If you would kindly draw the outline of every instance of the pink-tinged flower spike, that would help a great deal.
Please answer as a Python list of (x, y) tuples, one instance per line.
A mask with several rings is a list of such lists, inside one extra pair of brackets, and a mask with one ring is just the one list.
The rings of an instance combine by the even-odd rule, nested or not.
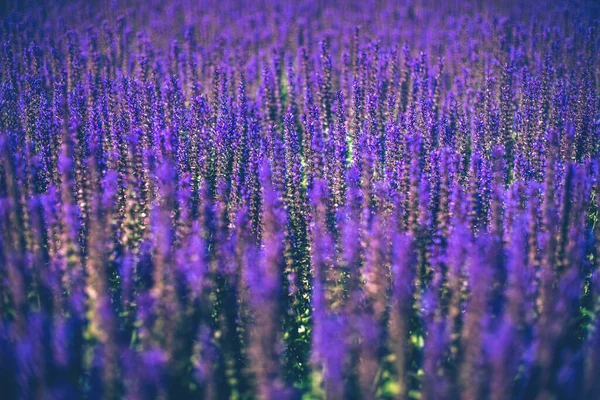
[(276, 82), (270, 67), (265, 65), (262, 72), (261, 99), (261, 113), (263, 117), (264, 129), (268, 128), (271, 125), (280, 123), (280, 102), (277, 95), (278, 91)]
[(246, 180), (247, 184), (243, 193), (244, 199), (243, 203), (248, 207), (248, 211), (250, 222), (250, 228), (253, 234), (255, 243), (259, 243), (261, 235), (261, 225), (260, 221), (262, 202), (261, 188), (259, 175), (260, 167), (260, 161), (265, 157), (265, 153), (260, 147), (260, 128), (258, 122), (253, 118), (250, 123), (249, 140), (249, 152), (248, 175)]
[(573, 378), (573, 368), (576, 367), (579, 348), (578, 339), (574, 341), (575, 323), (579, 313), (580, 296), (582, 287), (578, 271), (572, 269), (565, 272), (553, 288), (552, 298), (547, 300), (544, 305), (544, 310), (539, 318), (536, 333), (534, 375), (533, 382), (536, 386), (538, 398), (547, 398), (555, 393), (562, 397), (572, 394), (579, 397), (579, 392), (582, 388)]
[(174, 231), (170, 213), (175, 209), (176, 197), (174, 185), (175, 170), (171, 162), (166, 162), (162, 165), (157, 166), (156, 172), (158, 176), (158, 196), (151, 208), (151, 233), (153, 257), (152, 284), (151, 298), (154, 303), (157, 329), (155, 329), (156, 340), (164, 345), (173, 332), (165, 331), (163, 327), (168, 326), (176, 320), (179, 306), (175, 297), (174, 286), (174, 269), (170, 266), (174, 259), (173, 249), (174, 237)]
[(79, 209), (76, 204), (74, 176), (72, 157), (72, 146), (68, 143), (63, 142), (58, 167), (62, 177), (62, 183), (60, 188), (61, 206), (61, 247), (59, 251), (59, 258), (61, 261), (61, 270), (65, 271), (63, 278), (63, 287), (70, 292), (70, 303), (71, 311), (78, 317), (83, 317), (84, 312), (83, 277), (82, 271), (80, 267), (82, 264), (82, 257), (79, 236), (81, 225)]
[(189, 172), (186, 172), (179, 176), (179, 182), (176, 194), (176, 208), (175, 231), (175, 239), (178, 244), (186, 240), (190, 233), (192, 225), (191, 202), (191, 197), (192, 193), (191, 188), (191, 176)]
[(345, 379), (346, 375), (345, 370), (347, 366), (349, 356), (348, 347), (346, 343), (346, 338), (348, 334), (348, 318), (343, 314), (334, 313), (325, 315), (321, 322), (321, 337), (314, 336), (313, 343), (314, 347), (320, 348), (321, 357), (324, 361), (324, 369), (323, 373), (324, 381), (324, 390), (328, 399), (345, 399), (349, 394), (345, 390)]
[(280, 202), (278, 193), (274, 191), (271, 181), (271, 173), (267, 164), (262, 165), (261, 176), (261, 185), (263, 189), (262, 238), (260, 253), (258, 264), (250, 267), (247, 273), (248, 285), (250, 289), (254, 323), (250, 331), (250, 356), (252, 368), (257, 380), (257, 389), (260, 397), (266, 399), (276, 399), (288, 397), (280, 369), (282, 338), (279, 332), (279, 327), (281, 322), (282, 292), (282, 284), (281, 279), (285, 264), (284, 252), (285, 248), (285, 214)]
[(294, 58), (290, 56), (287, 60), (286, 72), (287, 78), (287, 97), (286, 112), (291, 113), (294, 117), (294, 122), (296, 129), (300, 129), (300, 125), (298, 119), (299, 112), (298, 97), (298, 88), (297, 75), (294, 69)]
[(446, 248), (448, 238), (450, 230), (451, 218), (451, 195), (454, 176), (453, 155), (450, 148), (444, 147), (441, 152), (440, 166), (439, 171), (439, 191), (438, 195), (436, 219), (435, 220), (436, 229), (435, 233), (439, 240), (439, 244), (442, 249)]
[(494, 260), (490, 256), (489, 252), (492, 246), (492, 240), (488, 235), (483, 235), (477, 239), (468, 260), (468, 278), (469, 298), (466, 305), (466, 310), (461, 334), (462, 338), (461, 348), (462, 358), (460, 374), (462, 398), (469, 400), (481, 399), (487, 388), (488, 378), (485, 368), (486, 362), (484, 348), (485, 336), (488, 326), (488, 304), (490, 300), (490, 287), (480, 283), (492, 281), (494, 272), (489, 263)]
[(434, 80), (432, 93), (433, 97), (433, 117), (434, 121), (437, 121), (440, 115), (442, 91), (444, 75), (444, 58), (440, 57), (438, 60), (438, 70)]
[(311, 261), (313, 280), (313, 290), (311, 299), (313, 311), (312, 334), (312, 361), (317, 370), (322, 369), (324, 377), (324, 386), (327, 396), (336, 399), (343, 399), (343, 367), (345, 363), (346, 342), (344, 338), (334, 336), (345, 332), (345, 320), (340, 311), (342, 296), (339, 284), (342, 278), (335, 264), (335, 252), (333, 238), (327, 227), (328, 202), (329, 200), (325, 183), (321, 180), (315, 180), (311, 195), (311, 202), (313, 213), (313, 219), (310, 224), (311, 244)]
[(281, 118), (286, 109), (285, 100), (285, 89), (283, 83), (283, 77), (284, 71), (282, 67), (282, 52), (279, 47), (275, 47), (271, 49), (271, 54), (272, 70), (274, 74), (275, 96), (275, 100), (277, 107), (279, 111), (278, 117), (278, 121), (281, 121)]
[(386, 150), (385, 135), (383, 134), (384, 120), (378, 115), (381, 103), (378, 94), (372, 92), (368, 94), (367, 103), (367, 120), (365, 123), (363, 135), (368, 135), (369, 139), (368, 142), (369, 152), (372, 158), (373, 180), (375, 182), (383, 179), (385, 164)]
[(358, 178), (360, 173), (354, 168), (349, 171), (347, 180), (349, 189), (348, 201), (344, 209), (337, 214), (341, 235), (341, 254), (340, 269), (342, 274), (346, 277), (344, 283), (344, 300), (341, 312), (346, 316), (349, 325), (345, 340), (347, 344), (349, 357), (348, 364), (347, 390), (354, 392), (358, 389), (357, 368), (359, 360), (360, 330), (360, 315), (364, 314), (361, 274), (363, 251), (361, 244), (362, 233), (359, 227), (362, 210)]
[(572, 268), (582, 274), (586, 274), (584, 257), (586, 234), (584, 233), (589, 205), (591, 184), (587, 183), (591, 180), (587, 172), (579, 166), (569, 163), (566, 168), (566, 173), (564, 178), (561, 209), (559, 239), (557, 254), (559, 265), (558, 269), (559, 273)]
[(530, 347), (532, 325), (534, 321), (532, 288), (535, 280), (535, 271), (527, 265), (526, 214), (519, 214), (516, 218), (510, 237), (508, 250), (506, 304), (502, 318), (497, 328), (486, 339), (491, 368), (491, 379), (490, 394), (492, 398), (500, 400), (510, 396), (515, 388), (515, 378), (518, 372), (519, 364), (522, 360), (523, 354)]
[(141, 235), (136, 232), (136, 225), (139, 215), (135, 170), (135, 166), (133, 157), (131, 153), (136, 151), (139, 147), (136, 135), (131, 134), (126, 137), (119, 138), (118, 143), (111, 151), (109, 164), (111, 173), (117, 173), (117, 189), (116, 206), (117, 214), (115, 217), (117, 224), (119, 225), (116, 233), (120, 242), (128, 247), (134, 247), (134, 244)]
[(532, 224), (530, 210), (516, 215), (507, 247), (507, 285), (505, 294), (507, 303), (505, 313), (509, 317), (511, 322), (520, 333), (526, 337), (530, 335), (535, 316), (535, 303), (538, 268), (537, 262), (533, 256), (531, 246), (535, 246), (536, 241), (530, 237), (537, 235)]
[[(549, 140), (551, 147), (546, 160), (546, 168), (545, 181), (542, 193), (542, 218), (540, 230), (540, 248), (542, 253), (541, 258), (542, 277), (540, 285), (540, 301), (545, 298), (544, 290), (548, 289), (544, 284), (550, 284), (553, 279), (556, 259), (555, 253), (557, 246), (558, 217), (556, 200), (555, 195), (555, 164), (556, 156), (555, 152), (557, 136), (553, 133), (549, 135)], [(537, 307), (544, 307), (541, 303)], [(543, 279), (546, 275), (549, 280)]]
[(359, 137), (360, 137), (363, 126), (365, 100), (364, 89), (357, 77), (354, 77), (353, 81), (351, 97), (352, 101), (352, 106), (350, 110), (350, 126), (349, 135), (352, 141), (357, 142)]
[(513, 170), (515, 148), (514, 137), (514, 122), (513, 85), (512, 81), (513, 77), (513, 72), (514, 66), (507, 64), (503, 66), (500, 85), (500, 131), (499, 135), (501, 143), (504, 148), (504, 155), (506, 162), (507, 169), (506, 178), (506, 182), (509, 183), (513, 180)]
[(310, 194), (312, 217), (310, 224), (310, 238), (311, 262), (313, 281), (312, 307), (314, 311), (315, 322), (324, 316), (336, 301), (333, 284), (334, 286), (336, 282), (334, 270), (335, 257), (334, 250), (334, 241), (332, 236), (327, 227), (328, 202), (331, 201), (325, 184), (323, 180), (316, 180)]
[(102, 63), (99, 45), (98, 31), (96, 27), (91, 25), (86, 28), (87, 44), (87, 64), (86, 69), (88, 84), (91, 90), (91, 95), (93, 100), (97, 100), (98, 91), (101, 87), (100, 83), (101, 75), (101, 69)]
[(231, 144), (233, 148), (232, 155), (232, 163), (231, 202), (229, 206), (229, 219), (233, 220), (234, 216), (241, 204), (242, 200), (242, 193), (246, 185), (246, 181), (248, 172), (249, 152), (248, 148), (249, 144), (249, 120), (245, 78), (244, 74), (240, 74), (237, 92), (236, 129), (236, 140), (232, 140)]
[[(285, 156), (286, 186), (284, 201), (286, 205), (288, 217), (286, 239), (286, 273), (291, 281), (295, 281), (293, 287), (297, 290), (295, 302), (301, 314), (309, 314), (309, 306), (307, 301), (310, 291), (310, 276), (308, 246), (308, 215), (306, 207), (308, 203), (304, 179), (304, 172), (300, 161), (298, 135), (293, 126), (293, 116), (288, 113), (285, 120), (284, 141)], [(293, 278), (288, 276), (294, 274)]]
[(68, 31), (66, 35), (67, 49), (67, 90), (71, 93), (77, 84), (81, 83), (81, 77), (83, 72), (82, 57), (79, 45), (79, 39), (77, 33), (74, 31)]
[[(118, 398), (118, 378), (119, 377), (117, 323), (114, 309), (111, 303), (109, 273), (108, 266), (113, 247), (112, 238), (112, 232), (117, 192), (117, 186), (116, 173), (111, 171), (105, 180), (102, 189), (99, 181), (92, 179), (89, 186), (94, 193), (102, 193), (102, 196), (96, 196), (90, 206), (90, 210), (88, 226), (89, 232), (87, 244), (88, 249), (85, 266), (87, 272), (85, 289), (88, 303), (87, 316), (89, 323), (87, 334), (99, 341), (102, 345), (98, 355), (103, 363), (99, 366), (102, 384), (102, 396), (108, 399)], [(91, 169), (93, 173), (93, 158), (90, 158)]]
[[(47, 316), (52, 314), (58, 307), (56, 294), (59, 293), (60, 286), (56, 276), (54, 276), (53, 271), (48, 267), (50, 263), (50, 257), (46, 241), (47, 229), (44, 219), (45, 205), (45, 199), (43, 195), (39, 195), (33, 197), (28, 203), (32, 233), (31, 255), (29, 260), (31, 271), (31, 286), (37, 288), (38, 293), (36, 297), (39, 305), (40, 311)], [(0, 309), (0, 316), (2, 311)], [(46, 327), (45, 329), (51, 329)]]
[(514, 383), (516, 379), (521, 355), (523, 350), (521, 346), (520, 338), (516, 331), (516, 327), (508, 320), (503, 320), (500, 325), (493, 334), (489, 334), (485, 339), (487, 345), (485, 345), (491, 368), (490, 376), (491, 380), (489, 390), (491, 400), (500, 400), (514, 397)]
[[(242, 396), (248, 396), (253, 389), (250, 381), (252, 377), (249, 373), (250, 364), (248, 354), (249, 348), (247, 344), (250, 338), (250, 328), (252, 321), (252, 293), (248, 286), (248, 269), (255, 267), (257, 250), (255, 237), (250, 227), (250, 220), (246, 208), (242, 207), (238, 212), (233, 222), (233, 229), (227, 246), (222, 255), (230, 264), (227, 268), (226, 274), (222, 274), (215, 279), (218, 298), (215, 311), (220, 315), (219, 341), (221, 348), (232, 363), (232, 373), (236, 381), (235, 390)], [(211, 305), (205, 308), (207, 312), (213, 312)], [(204, 286), (208, 286), (211, 281), (205, 278)]]
[(436, 161), (431, 164), (437, 164), (432, 173), (432, 179), (434, 183), (434, 188), (431, 195), (433, 196), (430, 207), (432, 216), (431, 237), (428, 251), (432, 274), (432, 282), (435, 287), (443, 289), (438, 294), (440, 297), (439, 301), (443, 304), (446, 299), (442, 299), (447, 293), (444, 288), (447, 278), (447, 267), (446, 258), (451, 220), (451, 198), (450, 193), (453, 176), (453, 167), (451, 164), (451, 156), (449, 148), (443, 148), (440, 155), (437, 151), (432, 155)]
[(418, 97), (415, 98), (422, 114), (423, 118), (426, 118), (431, 108), (429, 81), (429, 68), (427, 60), (427, 53), (422, 51), (420, 54), (420, 61), (414, 64), (416, 77), (414, 95)]
[(313, 89), (312, 68), (310, 61), (310, 57), (306, 47), (301, 47), (300, 52), (300, 61), (301, 65), (300, 67), (302, 76), (303, 84), (304, 99), (303, 104), (303, 108), (305, 109), (309, 106), (314, 105)]
[[(236, 244), (230, 234), (229, 229), (234, 226), (228, 221), (227, 212), (226, 186), (223, 182), (219, 187), (217, 201), (215, 205), (216, 223), (217, 228), (214, 244), (214, 277), (212, 281), (214, 285), (214, 312), (217, 317), (217, 328), (220, 335), (215, 339), (222, 354), (223, 366), (218, 368), (227, 368), (224, 363), (235, 362), (234, 371), (237, 389), (243, 391), (247, 390), (246, 378), (244, 374), (245, 356), (242, 352), (244, 340), (240, 332), (237, 308), (239, 307), (239, 299), (238, 294), (240, 290), (236, 276), (235, 252)], [(219, 396), (223, 396), (233, 388), (229, 382), (223, 382), (223, 392)], [(185, 371), (184, 365), (181, 365), (182, 372)]]
[(504, 181), (505, 168), (502, 148), (497, 147), (492, 150), (493, 168), (492, 177), (489, 179), (490, 183), (490, 204), (488, 213), (489, 217), (488, 230), (491, 236), (492, 243), (490, 248), (494, 277), (492, 285), (491, 301), (492, 303), (492, 319), (500, 316), (505, 301), (504, 294), (506, 282), (506, 264), (504, 250), (504, 235), (505, 229), (504, 225), (506, 220), (504, 201), (505, 196)]
[(332, 131), (331, 138), (333, 149), (333, 164), (331, 174), (331, 189), (333, 197), (333, 203), (335, 208), (341, 208), (345, 202), (346, 192), (346, 184), (345, 179), (348, 166), (348, 141), (346, 125), (346, 120), (344, 100), (344, 96), (342, 91), (338, 91), (334, 103), (335, 119), (335, 123)]
[(484, 160), (479, 153), (472, 153), (469, 171), (468, 192), (469, 196), (468, 201), (468, 210), (470, 227), (473, 233), (477, 235), (485, 229), (485, 225), (487, 213), (487, 196), (486, 165)]
[(462, 328), (463, 320), (463, 305), (466, 294), (466, 265), (468, 254), (471, 249), (471, 242), (473, 239), (466, 223), (458, 218), (454, 218), (453, 228), (448, 239), (448, 251), (446, 259), (447, 269), (448, 269), (446, 287), (448, 292), (446, 296), (447, 300), (441, 302), (441, 307), (448, 320), (447, 326), (448, 334), (451, 338), (453, 344), (451, 349), (452, 353), (452, 357), (456, 357), (458, 350), (456, 346), (459, 340), (459, 333)]
[(354, 328), (359, 338), (358, 343), (358, 349), (360, 356), (358, 364), (358, 378), (361, 395), (365, 397), (372, 397), (378, 383), (377, 370), (380, 363), (383, 345), (385, 315), (388, 309), (387, 300), (387, 293), (389, 292), (390, 274), (389, 246), (386, 239), (387, 233), (384, 221), (378, 216), (373, 216), (368, 229), (363, 239), (364, 255), (364, 262), (361, 269), (362, 291), (360, 295), (360, 307), (354, 318)]
[(410, 387), (409, 372), (411, 368), (410, 362), (412, 354), (412, 346), (409, 339), (412, 326), (411, 320), (413, 309), (417, 261), (412, 236), (408, 235), (394, 234), (392, 241), (391, 268), (391, 294), (389, 324), (389, 344), (390, 350), (394, 356), (394, 376), (400, 387), (398, 395), (400, 399), (407, 395)]
[(214, 150), (216, 178), (215, 185), (222, 181), (228, 182), (230, 179), (230, 172), (231, 142), (234, 131), (234, 115), (232, 112), (232, 100), (229, 94), (229, 81), (225, 72), (221, 72), (219, 100), (219, 106), (217, 110), (217, 116), (214, 128), (214, 147), (210, 150)]
[(321, 62), (321, 81), (319, 87), (319, 92), (320, 112), (322, 123), (322, 130), (324, 134), (325, 140), (327, 140), (333, 127), (333, 119), (332, 104), (333, 100), (332, 85), (332, 61), (329, 52), (329, 44), (327, 40), (323, 40), (320, 44), (321, 50), (320, 58)]
[(412, 233), (415, 237), (415, 241), (418, 257), (418, 280), (420, 285), (423, 289), (430, 285), (431, 281), (434, 277), (430, 257), (429, 251), (431, 244), (431, 232), (432, 228), (431, 219), (431, 212), (429, 208), (430, 198), (430, 191), (428, 178), (424, 176), (419, 186), (418, 204), (418, 219), (415, 227)]
[[(0, 138), (0, 181), (2, 185), (0, 195), (0, 223), (2, 227), (0, 235), (1, 243), (0, 257), (3, 257), (3, 275), (8, 277), (9, 282), (7, 290), (11, 291), (13, 307), (18, 310), (15, 317), (20, 318), (25, 316), (27, 312), (27, 275), (26, 266), (27, 238), (27, 224), (25, 220), (22, 200), (27, 196), (21, 192), (25, 189), (20, 185), (16, 162), (20, 160), (12, 154), (8, 135), (1, 133)], [(7, 310), (0, 310), (2, 317)]]
[(445, 320), (441, 314), (438, 305), (436, 292), (440, 289), (434, 285), (434, 290), (427, 289), (421, 298), (421, 308), (423, 313), (426, 336), (424, 340), (423, 359), (422, 365), (423, 371), (423, 389), (422, 398), (426, 400), (431, 399), (450, 398), (450, 386), (447, 377), (444, 372), (444, 365), (449, 338), (446, 334)]
[(188, 125), (186, 121), (186, 113), (181, 85), (177, 76), (171, 75), (166, 95), (167, 101), (167, 106), (165, 118), (166, 125), (170, 127), (171, 135), (171, 142), (173, 147), (173, 151), (176, 156), (177, 165), (176, 165), (178, 176), (189, 170), (188, 148), (189, 150), (189, 132)]
[(421, 162), (422, 140), (418, 135), (413, 135), (409, 140), (408, 146), (411, 154), (410, 159), (409, 175), (407, 177), (409, 184), (409, 190), (407, 202), (408, 222), (408, 228), (413, 234), (418, 230), (419, 216), (419, 191), (421, 182), (426, 182), (426, 179), (421, 180), (422, 174)]
[(600, 138), (600, 134), (597, 128), (598, 122), (597, 123), (598, 114), (597, 110), (598, 96), (593, 89), (595, 78), (589, 76), (590, 74), (587, 69), (583, 69), (576, 90), (576, 106), (574, 126), (575, 156), (575, 160), (579, 162), (586, 158), (593, 157), (598, 155), (598, 141)]
[(314, 180), (325, 179), (329, 174), (329, 165), (325, 161), (327, 150), (324, 134), (321, 128), (321, 123), (319, 115), (319, 110), (317, 106), (313, 105), (309, 106), (308, 115), (304, 117), (305, 121), (305, 128), (304, 130), (311, 139), (310, 150), (311, 158), (307, 162), (306, 175), (308, 180), (307, 185), (310, 189), (312, 186)]
[(399, 123), (393, 122), (386, 122), (385, 130), (386, 134), (385, 141), (386, 153), (384, 169), (385, 171), (384, 178), (390, 187), (392, 191), (399, 191), (402, 185), (401, 179), (402, 169), (404, 166), (402, 154), (403, 152), (403, 145), (404, 139), (401, 134), (401, 128)]
[(269, 147), (266, 150), (272, 166), (273, 180), (274, 187), (281, 193), (285, 193), (286, 187), (286, 161), (285, 157), (286, 151), (284, 147), (284, 138), (282, 134), (276, 130), (274, 126), (272, 126), (270, 132), (269, 137), (265, 144)]
[(166, 378), (168, 357), (160, 348), (150, 348), (137, 353), (125, 353), (124, 361), (126, 372), (125, 374), (127, 386), (127, 397), (135, 400), (154, 399), (166, 396)]

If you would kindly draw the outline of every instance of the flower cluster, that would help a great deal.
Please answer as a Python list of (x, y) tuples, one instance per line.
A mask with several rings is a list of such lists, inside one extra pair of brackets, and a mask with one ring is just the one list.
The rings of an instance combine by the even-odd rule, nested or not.
[(245, 2), (240, 0), (71, 2), (12, 2), (2, 11), (0, 67), (0, 397), (7, 399), (195, 399), (600, 399), (600, 7), (592, 2), (542, 1), (543, 5), (490, 1), (353, 1)]

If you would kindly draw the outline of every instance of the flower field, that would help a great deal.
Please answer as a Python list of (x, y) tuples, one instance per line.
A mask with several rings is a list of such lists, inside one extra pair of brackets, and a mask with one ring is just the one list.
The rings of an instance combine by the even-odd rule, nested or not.
[(477, 1), (307, 0), (295, 2), (225, 0), (9, 1), (0, 8), (0, 398), (5, 399), (466, 399), (600, 399), (600, 6), (594, 1)]

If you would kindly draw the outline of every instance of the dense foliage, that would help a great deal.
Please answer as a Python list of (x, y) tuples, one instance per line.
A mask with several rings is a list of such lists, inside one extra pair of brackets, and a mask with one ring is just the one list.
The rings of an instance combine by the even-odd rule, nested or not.
[(0, 396), (4, 399), (185, 399), (343, 399), (600, 399), (600, 66), (599, 7), (592, 2), (461, 2), (427, 1), (410, 4), (375, 0), (318, 2), (160, 1), (82, 1), (10, 2), (2, 9), (0, 72)]

